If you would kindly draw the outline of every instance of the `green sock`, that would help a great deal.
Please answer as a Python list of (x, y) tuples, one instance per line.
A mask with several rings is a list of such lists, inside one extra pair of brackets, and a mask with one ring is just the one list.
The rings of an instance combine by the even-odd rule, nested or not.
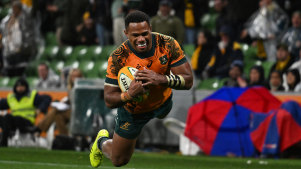
[(97, 142), (97, 146), (102, 152), (102, 146), (103, 142), (104, 142), (110, 138), (107, 137), (100, 137)]

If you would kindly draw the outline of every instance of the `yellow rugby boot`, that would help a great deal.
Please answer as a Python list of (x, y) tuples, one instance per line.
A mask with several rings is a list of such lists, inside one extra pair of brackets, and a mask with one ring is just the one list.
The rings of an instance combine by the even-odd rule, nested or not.
[(101, 165), (103, 161), (103, 154), (101, 150), (99, 149), (97, 143), (98, 145), (98, 140), (103, 137), (107, 137), (108, 139), (109, 135), (109, 134), (107, 130), (105, 129), (103, 129), (99, 131), (95, 140), (91, 148), (90, 153), (89, 155), (90, 159), (91, 166), (96, 168), (97, 167)]

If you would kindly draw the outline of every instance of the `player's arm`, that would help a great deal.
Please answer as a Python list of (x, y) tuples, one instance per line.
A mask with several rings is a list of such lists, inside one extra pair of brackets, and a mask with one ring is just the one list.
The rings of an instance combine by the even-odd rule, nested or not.
[(137, 71), (135, 75), (136, 77), (135, 79), (139, 81), (144, 81), (143, 86), (156, 85), (168, 86), (172, 88), (181, 90), (189, 89), (192, 87), (193, 83), (193, 77), (191, 68), (189, 63), (187, 62), (186, 62), (178, 66), (174, 67), (171, 68), (172, 75), (165, 75), (159, 74), (151, 70), (141, 70)]
[(146, 91), (145, 90), (142, 85), (142, 82), (140, 82), (133, 80), (130, 85), (129, 90), (126, 92), (121, 92), (120, 88), (115, 86), (105, 85), (104, 88), (104, 98), (106, 106), (110, 108), (115, 108), (119, 107), (123, 105), (127, 102), (129, 102), (133, 100), (133, 98), (142, 94)]
[(193, 75), (190, 64), (187, 62), (184, 63), (178, 66), (174, 67), (171, 68), (172, 75), (166, 75), (167, 81), (168, 81), (167, 84), (169, 87), (177, 89), (189, 89), (192, 87), (193, 83)]
[(182, 90), (189, 89), (192, 87), (193, 83), (193, 76), (191, 68), (189, 63), (188, 63), (180, 46), (176, 40), (171, 39), (170, 42), (170, 52), (171, 58), (170, 56), (171, 61), (170, 68), (172, 73), (167, 75), (159, 74), (151, 70), (141, 70), (137, 71), (135, 75), (137, 80), (144, 81), (143, 86), (154, 85), (163, 85), (176, 89)]

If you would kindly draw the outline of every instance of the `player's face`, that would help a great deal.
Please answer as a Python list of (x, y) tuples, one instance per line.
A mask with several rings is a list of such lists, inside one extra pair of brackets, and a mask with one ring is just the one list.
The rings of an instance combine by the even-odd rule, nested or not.
[(136, 23), (130, 23), (128, 27), (124, 32), (125, 32), (125, 34), (129, 40), (130, 43), (134, 49), (135, 50), (140, 53), (141, 52), (145, 52), (150, 50), (152, 46), (151, 32), (151, 28), (149, 24), (145, 21), (144, 22)]

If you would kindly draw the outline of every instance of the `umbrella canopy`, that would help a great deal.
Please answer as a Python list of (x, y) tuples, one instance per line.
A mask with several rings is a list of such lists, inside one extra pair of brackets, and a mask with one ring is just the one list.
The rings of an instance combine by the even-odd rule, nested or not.
[(253, 143), (257, 150), (261, 152), (261, 154), (266, 155), (277, 155), (285, 150), (291, 146), (301, 141), (301, 109), (300, 105), (296, 102), (292, 101), (289, 101), (282, 104), (280, 108), (272, 111), (268, 114), (263, 115), (258, 113), (253, 113), (253, 120), (254, 122), (251, 129), (251, 138)]
[(187, 120), (186, 122), (185, 135), (197, 144), (206, 154), (223, 156), (227, 155), (244, 156), (252, 156), (256, 152), (250, 137), (250, 120), (252, 112), (268, 112), (279, 107), (282, 103), (276, 98), (270, 94), (268, 90), (262, 87), (254, 87), (252, 88), (224, 88), (220, 89), (200, 102), (192, 106), (189, 110)]

